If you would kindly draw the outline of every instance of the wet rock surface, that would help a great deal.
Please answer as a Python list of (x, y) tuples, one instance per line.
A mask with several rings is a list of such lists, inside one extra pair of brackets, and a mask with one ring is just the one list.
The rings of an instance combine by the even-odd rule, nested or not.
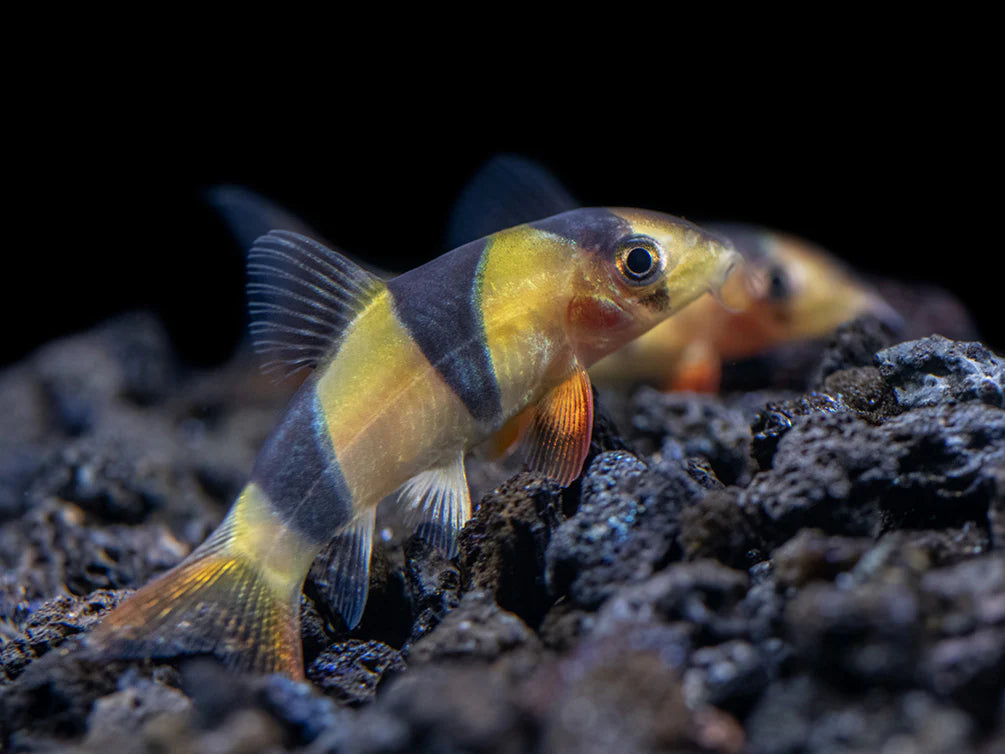
[(647, 388), (599, 399), (597, 429), (583, 476), (567, 489), (512, 467), (471, 459), (468, 472), (486, 492), (451, 561), (388, 515), (378, 525), (367, 609), (360, 625), (349, 632), (334, 609), (322, 556), (306, 582), (302, 605), (307, 681), (233, 675), (209, 657), (167, 662), (98, 662), (80, 650), (80, 638), (128, 593), (185, 557), (221, 519), (293, 388), (260, 378), (249, 358), (200, 374), (179, 366), (155, 320), (136, 314), (46, 347), (0, 376), (0, 749), (13, 751), (594, 752), (996, 752), (1005, 750), (1005, 407), (1002, 360), (981, 344), (916, 333), (906, 342), (868, 318), (852, 323), (759, 382), (756, 370), (744, 373), (744, 390), (718, 396), (666, 395)]
[(400, 654), (389, 646), (377, 641), (350, 640), (332, 644), (319, 654), (307, 669), (307, 677), (331, 697), (350, 705), (358, 705), (372, 700), (378, 685), (386, 674), (405, 669), (405, 664)]
[(544, 578), (544, 564), (547, 550), (554, 531), (563, 519), (564, 495), (562, 489), (552, 481), (522, 472), (510, 479), (484, 498), (459, 537), (460, 554), (458, 560), (463, 588), (485, 590), (505, 609), (513, 612), (532, 625), (537, 625), (550, 603)]
[(938, 405), (949, 402), (979, 401), (999, 408), (1005, 407), (1005, 362), (979, 343), (960, 343), (937, 335), (901, 344), (880, 351), (875, 358), (881, 375), (894, 391), (897, 402), (904, 409)]

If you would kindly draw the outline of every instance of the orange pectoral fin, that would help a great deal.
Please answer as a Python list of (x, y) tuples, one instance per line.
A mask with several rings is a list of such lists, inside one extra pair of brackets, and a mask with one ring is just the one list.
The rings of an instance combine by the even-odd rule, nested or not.
[(593, 397), (591, 383), (585, 370), (578, 368), (576, 372), (546, 395), (536, 406), (528, 429), (523, 439), (524, 457), (529, 468), (556, 480), (564, 487), (569, 485), (581, 472), (583, 463), (589, 450), (593, 421)]

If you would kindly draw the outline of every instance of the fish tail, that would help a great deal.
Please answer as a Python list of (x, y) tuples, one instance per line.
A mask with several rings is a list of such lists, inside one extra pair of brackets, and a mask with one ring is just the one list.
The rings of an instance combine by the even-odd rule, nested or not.
[[(185, 560), (136, 592), (108, 615), (88, 638), (88, 645), (101, 656), (122, 658), (165, 657), (211, 654), (235, 670), (262, 673), (282, 673), (301, 680), (304, 676), (300, 627), (300, 590), (314, 552), (281, 552), (292, 544), (274, 533), (266, 537), (248, 510), (260, 502), (250, 484), (219, 528)], [(248, 544), (264, 544), (257, 551)]]

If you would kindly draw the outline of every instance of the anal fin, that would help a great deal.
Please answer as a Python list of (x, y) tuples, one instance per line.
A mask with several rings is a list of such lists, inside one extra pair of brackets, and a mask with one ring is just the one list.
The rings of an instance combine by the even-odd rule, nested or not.
[(413, 523), (418, 523), (421, 535), (449, 557), (454, 557), (457, 553), (456, 536), (471, 516), (471, 502), (462, 453), (458, 453), (456, 460), (444, 466), (427, 470), (415, 476), (403, 485), (397, 498), (409, 507), (409, 517)]
[(579, 367), (569, 378), (549, 392), (536, 406), (532, 420), (522, 440), (524, 458), (529, 468), (556, 480), (561, 486), (569, 486), (581, 472), (583, 463), (589, 451), (593, 420), (593, 397), (591, 383), (585, 370)]
[(375, 524), (375, 507), (371, 507), (366, 511), (361, 513), (340, 532), (322, 554), (316, 564), (314, 581), (343, 618), (350, 630), (359, 624), (367, 600), (370, 562)]

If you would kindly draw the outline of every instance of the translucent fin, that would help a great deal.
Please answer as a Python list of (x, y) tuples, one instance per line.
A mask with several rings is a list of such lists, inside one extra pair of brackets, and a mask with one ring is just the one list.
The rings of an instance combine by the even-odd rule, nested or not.
[(529, 427), (522, 441), (525, 460), (530, 469), (544, 474), (557, 481), (563, 486), (568, 486), (581, 472), (583, 463), (589, 450), (593, 421), (593, 396), (590, 380), (585, 370), (579, 368), (574, 374), (547, 394), (537, 405)]
[(221, 217), (242, 250), (249, 250), (258, 238), (273, 230), (287, 230), (307, 237), (321, 238), (310, 226), (289, 211), (249, 189), (235, 185), (219, 185), (206, 190), (204, 197), (208, 204), (213, 207)]
[(418, 524), (420, 535), (451, 558), (457, 555), (456, 536), (471, 517), (471, 499), (463, 459), (463, 453), (459, 453), (456, 461), (446, 466), (428, 470), (417, 475), (403, 485), (397, 499), (408, 506), (408, 516), (411, 523)]
[(463, 189), (451, 212), (448, 228), (447, 248), (455, 248), (473, 240), (489, 235), (503, 229), (562, 213), (576, 208), (581, 205), (570, 195), (553, 174), (541, 165), (529, 159), (513, 154), (500, 154), (487, 161)]
[(300, 583), (293, 583), (282, 594), (252, 564), (231, 553), (227, 545), (231, 531), (224, 525), (186, 560), (139, 590), (106, 617), (88, 637), (87, 645), (101, 656), (124, 658), (171, 657), (198, 654), (212, 654), (234, 669), (259, 673), (283, 673), (298, 680), (304, 677), (300, 634), (299, 603)]
[(318, 587), (343, 618), (350, 629), (355, 628), (360, 622), (367, 599), (369, 580), (369, 571), (376, 509), (372, 507), (367, 512), (362, 513), (341, 531), (321, 556), (321, 561), (313, 572), (319, 575), (314, 580)]
[(278, 371), (287, 376), (304, 368), (313, 368), (331, 352), (343, 330), (385, 286), (381, 280), (338, 253), (307, 237), (289, 231), (275, 230), (257, 239), (247, 258), (249, 308), (252, 318), (250, 329), (256, 350), (264, 356), (263, 371)]
[[(221, 217), (242, 250), (250, 250), (257, 239), (272, 230), (286, 230), (317, 240), (323, 244), (331, 246), (318, 232), (300, 218), (285, 208), (245, 187), (234, 185), (219, 185), (206, 190), (204, 194), (205, 199)], [(391, 273), (369, 264), (359, 263), (364, 269), (383, 279), (393, 277)]]

